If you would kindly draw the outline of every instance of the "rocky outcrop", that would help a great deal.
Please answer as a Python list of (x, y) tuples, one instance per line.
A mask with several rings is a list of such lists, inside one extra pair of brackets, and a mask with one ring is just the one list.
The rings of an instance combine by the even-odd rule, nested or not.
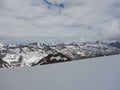
[(66, 56), (61, 53), (58, 53), (54, 54), (49, 54), (38, 62), (37, 64), (33, 64), (33, 66), (36, 65), (40, 64), (41, 65), (49, 64), (61, 62), (71, 61), (71, 59), (70, 58)]
[(11, 67), (11, 65), (5, 61), (4, 62), (1, 58), (0, 60), (0, 68), (7, 68)]

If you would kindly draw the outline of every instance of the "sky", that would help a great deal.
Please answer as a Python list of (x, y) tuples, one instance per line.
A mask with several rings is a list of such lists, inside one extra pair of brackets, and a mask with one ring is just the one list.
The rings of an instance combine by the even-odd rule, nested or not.
[(120, 40), (120, 0), (0, 0), (0, 42), (8, 42), (6, 41), (13, 42), (20, 42), (29, 40), (30, 41), (48, 41), (52, 42), (56, 41), (58, 42), (67, 41), (75, 41), (79, 40), (79, 41), (100, 40)]

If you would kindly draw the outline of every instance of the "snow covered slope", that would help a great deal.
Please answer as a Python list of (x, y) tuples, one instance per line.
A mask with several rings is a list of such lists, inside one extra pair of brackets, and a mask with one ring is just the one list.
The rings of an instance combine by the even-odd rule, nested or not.
[(120, 90), (120, 55), (114, 55), (112, 56), (106, 56), (97, 58), (93, 58), (84, 60), (81, 60), (70, 62), (55, 64), (48, 65), (42, 66), (37, 66), (30, 68), (9, 69), (0, 69), (0, 90)]

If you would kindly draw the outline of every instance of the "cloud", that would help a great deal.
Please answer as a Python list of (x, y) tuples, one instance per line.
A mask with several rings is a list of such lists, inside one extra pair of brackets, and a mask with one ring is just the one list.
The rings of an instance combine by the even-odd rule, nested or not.
[(12, 38), (31, 38), (29, 39), (34, 38), (38, 39), (41, 38), (46, 40), (52, 38), (50, 39), (57, 40), (98, 40), (120, 40), (120, 12), (120, 1), (118, 0), (67, 0), (1, 0), (0, 3), (0, 38), (4, 38), (3, 37), (7, 39)]
[(120, 40), (120, 20), (116, 20), (114, 21), (113, 21), (107, 24), (105, 24), (103, 30), (104, 30), (103, 33), (104, 38), (112, 40)]

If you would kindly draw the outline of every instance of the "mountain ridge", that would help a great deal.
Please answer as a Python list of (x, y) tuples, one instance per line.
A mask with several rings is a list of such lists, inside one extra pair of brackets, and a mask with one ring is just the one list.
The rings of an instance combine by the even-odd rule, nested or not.
[[(50, 44), (38, 43), (36, 43), (38, 42), (26, 44), (21, 44), (7, 45), (0, 43), (0, 67), (3, 68), (11, 68), (27, 66), (43, 65), (48, 64), (60, 62), (70, 61), (75, 60), (89, 58), (104, 56), (112, 55), (116, 54), (120, 54), (120, 47), (118, 47), (118, 43), (120, 46), (120, 43), (117, 42), (115, 42), (109, 43), (97, 41), (95, 42), (90, 42), (76, 43), (74, 42), (65, 44), (67, 43)], [(116, 43), (117, 43), (117, 47), (116, 44)]]

